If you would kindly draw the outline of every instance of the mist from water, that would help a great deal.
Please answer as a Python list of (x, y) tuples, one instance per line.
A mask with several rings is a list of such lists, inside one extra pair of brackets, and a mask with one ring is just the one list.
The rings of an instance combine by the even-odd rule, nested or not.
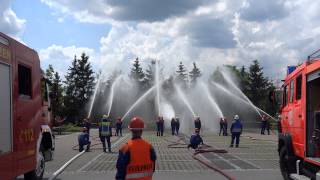
[(108, 108), (107, 115), (110, 116), (110, 113), (112, 108), (114, 96), (115, 87), (117, 86), (119, 81), (122, 77), (122, 75), (119, 75), (114, 81), (111, 87), (110, 94), (108, 100)]

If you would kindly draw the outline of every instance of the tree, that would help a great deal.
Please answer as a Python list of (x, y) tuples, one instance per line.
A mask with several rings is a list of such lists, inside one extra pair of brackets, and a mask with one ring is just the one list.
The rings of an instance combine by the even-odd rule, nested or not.
[(69, 71), (65, 77), (66, 79), (65, 84), (66, 82), (66, 96), (65, 101), (66, 109), (66, 113), (68, 117), (72, 122), (76, 122), (85, 115), (84, 112), (85, 105), (86, 105), (94, 91), (95, 79), (93, 70), (89, 61), (89, 57), (84, 53), (82, 53), (80, 60), (75, 57), (71, 65), (68, 70)]
[(210, 78), (210, 82), (211, 81), (221, 84), (225, 84), (225, 79), (224, 79), (220, 69), (218, 66), (213, 73)]
[(54, 119), (58, 116), (62, 117), (63, 115), (63, 90), (62, 81), (58, 72), (55, 72), (53, 80), (51, 87), (51, 94), (50, 92), (51, 100), (51, 106), (53, 118)]
[(263, 74), (263, 69), (260, 65), (257, 59), (252, 62), (254, 63), (250, 65), (249, 69), (248, 82), (249, 82), (248, 87), (248, 95), (252, 102), (259, 107), (262, 107), (264, 99), (267, 97), (268, 97), (268, 90), (270, 86), (270, 84)]
[(187, 71), (181, 61), (180, 64), (178, 66), (178, 70), (176, 71), (177, 75), (176, 78), (176, 82), (183, 86), (183, 87), (187, 87), (188, 79), (187, 80), (187, 75), (186, 71)]
[(52, 65), (50, 64), (49, 63), (48, 69), (47, 69), (45, 74), (47, 79), (48, 80), (50, 84), (52, 84), (54, 77), (54, 70)]
[(144, 83), (144, 79), (145, 75), (143, 71), (138, 58), (137, 57), (133, 64), (133, 67), (131, 69), (130, 75), (129, 75), (131, 78), (132, 79), (137, 83), (140, 88), (142, 88)]
[(148, 64), (148, 69), (146, 69), (145, 75), (144, 82), (147, 87), (146, 87), (147, 89), (153, 86), (154, 85), (155, 77), (156, 69), (155, 71), (156, 65), (156, 61), (154, 60), (153, 59), (149, 65)]
[(197, 79), (202, 76), (200, 69), (197, 67), (195, 62), (193, 63), (193, 67), (192, 71), (189, 72), (190, 82), (193, 87), (197, 82)]

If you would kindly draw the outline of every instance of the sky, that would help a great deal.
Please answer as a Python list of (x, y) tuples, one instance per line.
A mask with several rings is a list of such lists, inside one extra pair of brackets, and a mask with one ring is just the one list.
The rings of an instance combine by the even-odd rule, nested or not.
[(212, 73), (216, 67), (222, 65), (249, 66), (254, 59), (258, 59), (264, 69), (265, 74), (271, 79), (284, 78), (287, 65), (295, 65), (305, 60), (308, 55), (320, 48), (320, 1), (308, 0), (163, 0), (33, 0), (0, 0), (0, 31), (5, 33), (24, 43), (38, 52), (40, 57), (42, 68), (46, 68), (50, 63), (61, 75), (65, 74), (75, 55), (79, 56), (83, 52), (87, 53), (93, 66), (96, 71), (100, 70), (107, 73), (117, 68), (125, 71), (129, 70), (132, 62), (136, 57), (140, 58), (143, 64), (149, 63), (150, 59), (158, 59), (169, 72), (174, 72), (181, 60), (190, 72), (193, 62), (197, 63), (204, 73)]

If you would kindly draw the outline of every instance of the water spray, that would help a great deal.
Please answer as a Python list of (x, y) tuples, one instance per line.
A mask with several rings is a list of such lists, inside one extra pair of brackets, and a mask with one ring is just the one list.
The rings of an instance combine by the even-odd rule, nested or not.
[(273, 117), (258, 107), (252, 104), (251, 104), (245, 100), (233, 94), (221, 85), (217, 83), (212, 82), (213, 85), (217, 87), (224, 92), (230, 95), (231, 96), (232, 96), (245, 103), (250, 106), (252, 106), (257, 110), (261, 111), (262, 112), (269, 117), (275, 121), (279, 121)]
[(114, 89), (116, 85), (117, 85), (119, 80), (121, 79), (122, 75), (119, 75), (114, 81), (111, 87), (111, 89), (109, 97), (108, 105), (108, 107), (109, 105), (107, 114), (109, 117), (112, 108), (114, 96)]
[(260, 112), (256, 107), (244, 93), (236, 86), (232, 80), (226, 73), (222, 71), (223, 72), (221, 72), (226, 81), (242, 96), (251, 106), (255, 108), (255, 109), (261, 118), (261, 116), (262, 116)]
[(182, 91), (179, 86), (175, 85), (174, 86), (177, 91), (179, 96), (188, 108), (191, 113), (192, 113), (193, 117), (196, 117), (196, 115), (193, 110), (185, 95)]
[(97, 84), (96, 84), (93, 96), (93, 99), (91, 101), (89, 110), (87, 118), (90, 118), (92, 111), (93, 106), (97, 93), (98, 89), (100, 85), (100, 82), (102, 78), (100, 77), (103, 75), (99, 74), (101, 75), (99, 76)]
[(156, 102), (157, 100), (158, 109), (158, 113), (159, 117), (161, 113), (160, 102), (160, 90), (159, 75), (159, 61), (156, 61), (155, 68), (155, 72), (156, 70), (155, 75), (155, 83), (157, 91), (156, 90), (157, 97), (156, 95), (157, 99)]
[(206, 93), (208, 98), (210, 102), (214, 109), (215, 108), (217, 110), (220, 117), (224, 117), (224, 116), (219, 106), (213, 98), (209, 90), (207, 85), (202, 82), (200, 83), (203, 88), (205, 93)]

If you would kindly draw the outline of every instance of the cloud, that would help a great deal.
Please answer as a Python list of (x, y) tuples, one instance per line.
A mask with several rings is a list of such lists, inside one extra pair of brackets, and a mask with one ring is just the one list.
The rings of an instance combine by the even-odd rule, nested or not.
[(66, 71), (71, 64), (73, 59), (74, 59), (75, 54), (78, 58), (80, 57), (82, 53), (86, 53), (89, 57), (89, 60), (95, 69), (96, 69), (99, 64), (100, 63), (99, 58), (94, 50), (86, 47), (66, 46), (68, 47), (66, 47), (58, 45), (52, 45), (48, 47), (39, 51), (39, 55), (41, 62), (42, 67), (45, 68), (50, 64), (60, 73), (65, 76)]
[(120, 1), (116, 0), (91, 0), (89, 4), (88, 2), (83, 0), (79, 1), (75, 0), (40, 0), (46, 4), (50, 7), (63, 14), (69, 14), (77, 19), (82, 22), (101, 23), (105, 23), (113, 21), (148, 21), (146, 22), (162, 21), (169, 18), (183, 15), (190, 11), (195, 9), (209, 0), (160, 0), (162, 1), (154, 0), (124, 0)]
[(0, 32), (2, 32), (11, 36), (18, 38), (24, 29), (25, 25), (25, 20), (23, 19), (18, 18), (15, 13), (11, 8), (10, 6), (11, 2), (10, 0), (3, 0), (1, 1), (0, 12)]
[(212, 48), (219, 48), (223, 49), (234, 48), (236, 45), (236, 41), (234, 41), (234, 37), (231, 30), (231, 24), (227, 22), (226, 23), (223, 19), (219, 19), (206, 16), (201, 16), (203, 17), (199, 17), (191, 19), (187, 22), (185, 26), (182, 27), (182, 31), (191, 39), (192, 43), (193, 44), (199, 47)]
[(286, 0), (247, 0), (243, 5), (243, 7), (240, 12), (243, 19), (250, 21), (257, 21), (257, 22), (269, 20), (275, 20), (283, 18), (289, 15), (289, 11), (285, 4)]

